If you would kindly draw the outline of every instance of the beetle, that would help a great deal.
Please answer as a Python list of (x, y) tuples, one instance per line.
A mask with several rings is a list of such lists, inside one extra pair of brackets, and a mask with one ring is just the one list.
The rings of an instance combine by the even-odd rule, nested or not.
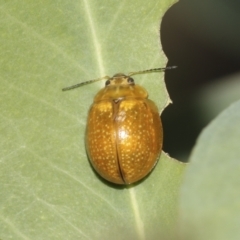
[(165, 70), (175, 68), (175, 66), (164, 68), (158, 68), (135, 72), (132, 72), (127, 75), (122, 73), (118, 73), (111, 77), (107, 76), (100, 78), (84, 82), (68, 87), (61, 89), (64, 91), (79, 87), (83, 85), (105, 79), (105, 88), (101, 89), (96, 95), (89, 111), (86, 130), (85, 143), (88, 156), (93, 167), (99, 175), (108, 181), (117, 184), (132, 184), (146, 177), (152, 170), (155, 166), (162, 150), (163, 136), (162, 125), (158, 109), (154, 102), (149, 99), (147, 91), (139, 85), (135, 84), (132, 75), (140, 74)]

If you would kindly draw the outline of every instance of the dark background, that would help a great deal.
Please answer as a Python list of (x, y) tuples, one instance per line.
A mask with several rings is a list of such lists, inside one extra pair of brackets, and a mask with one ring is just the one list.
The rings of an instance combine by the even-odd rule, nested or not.
[[(240, 1), (226, 0), (181, 0), (168, 10), (164, 16), (160, 27), (161, 43), (164, 51), (169, 60), (168, 66), (176, 65), (179, 68), (165, 72), (165, 79), (168, 91), (173, 103), (166, 108), (162, 114), (162, 118), (164, 130), (164, 151), (168, 153), (173, 157), (186, 162), (190, 153), (201, 130), (208, 124), (211, 119), (202, 120), (199, 116), (199, 105), (196, 104), (196, 97), (198, 93), (213, 83), (217, 85), (219, 81), (228, 81), (223, 78), (240, 71)], [(240, 84), (239, 87), (239, 99), (240, 97)]]

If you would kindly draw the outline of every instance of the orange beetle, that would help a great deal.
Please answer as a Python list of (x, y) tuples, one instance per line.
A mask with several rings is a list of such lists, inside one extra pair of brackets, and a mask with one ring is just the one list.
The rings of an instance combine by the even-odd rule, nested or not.
[(72, 89), (86, 84), (104, 79), (107, 79), (105, 88), (101, 89), (97, 94), (89, 111), (86, 133), (86, 146), (88, 155), (94, 169), (105, 179), (113, 183), (120, 184), (130, 184), (140, 180), (150, 173), (156, 164), (162, 148), (163, 134), (161, 121), (158, 109), (154, 102), (148, 99), (148, 93), (143, 87), (136, 85), (131, 77), (133, 75), (156, 71), (163, 71), (174, 67), (160, 68), (136, 72), (125, 75), (121, 73), (116, 74), (112, 77), (105, 76), (105, 77), (85, 82), (69, 87), (63, 89), (63, 91)]

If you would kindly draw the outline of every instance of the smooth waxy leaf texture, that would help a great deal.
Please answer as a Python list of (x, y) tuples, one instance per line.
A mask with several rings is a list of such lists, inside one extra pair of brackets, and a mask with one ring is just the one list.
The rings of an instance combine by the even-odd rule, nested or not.
[[(157, 67), (163, 67), (167, 64), (159, 43), (159, 26), (161, 17), (173, 1), (84, 1), (13, 1), (0, 2), (0, 18), (1, 26), (0, 33), (1, 111), (0, 124), (1, 128), (0, 175), (1, 186), (0, 191), (0, 239), (114, 239), (141, 239), (153, 239), (160, 236), (171, 236), (176, 219), (177, 196), (184, 165), (162, 154), (158, 165), (149, 177), (135, 186), (121, 187), (106, 183), (96, 175), (89, 163), (84, 147), (84, 135), (88, 110), (97, 91), (105, 85), (102, 81), (78, 89), (62, 93), (61, 88), (83, 81), (120, 72), (127, 72)], [(135, 76), (135, 81), (147, 88), (151, 99), (155, 101), (161, 112), (169, 101), (163, 79), (164, 73), (151, 73), (151, 74)]]

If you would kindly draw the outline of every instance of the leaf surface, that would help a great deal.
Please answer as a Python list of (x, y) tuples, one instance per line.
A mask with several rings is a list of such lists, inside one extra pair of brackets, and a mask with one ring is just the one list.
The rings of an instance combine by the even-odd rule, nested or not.
[(240, 183), (240, 150), (239, 146), (240, 140), (240, 101), (237, 101), (220, 114), (202, 133), (199, 138), (192, 154), (190, 163), (186, 170), (186, 174), (181, 191), (180, 210), (181, 208), (180, 220), (182, 239), (201, 240), (205, 239), (218, 240), (230, 239), (235, 240), (240, 239), (240, 233), (239, 229), (240, 221), (240, 205), (239, 201), (240, 193), (239, 189)]
[[(165, 67), (166, 61), (161, 49), (159, 39), (159, 27), (161, 17), (173, 1), (93, 1), (19, 1), (13, 0), (0, 2), (0, 20), (1, 24), (0, 35), (1, 108), (0, 123), (1, 128), (0, 159), (0, 238), (5, 240), (10, 239), (114, 239), (141, 239), (152, 239), (157, 236), (171, 236), (173, 225), (175, 227), (178, 191), (184, 166), (163, 153), (158, 165), (149, 177), (137, 185), (128, 187), (119, 187), (106, 183), (95, 174), (88, 161), (84, 145), (84, 135), (88, 110), (97, 91), (105, 85), (102, 81), (68, 92), (62, 92), (61, 88), (83, 81), (121, 72), (125, 73), (157, 67)], [(151, 99), (155, 101), (161, 111), (169, 102), (163, 79), (163, 72), (135, 76), (135, 81), (147, 88)]]

